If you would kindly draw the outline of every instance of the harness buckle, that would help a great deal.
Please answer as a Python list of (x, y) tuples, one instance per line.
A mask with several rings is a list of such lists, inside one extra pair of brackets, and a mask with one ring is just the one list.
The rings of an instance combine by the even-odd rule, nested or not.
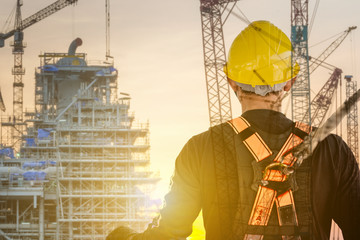
[(295, 169), (292, 167), (285, 164), (281, 162), (275, 162), (268, 165), (263, 172), (263, 178), (265, 178), (267, 171), (272, 170), (270, 169), (279, 170), (285, 175), (288, 176), (293, 173)]

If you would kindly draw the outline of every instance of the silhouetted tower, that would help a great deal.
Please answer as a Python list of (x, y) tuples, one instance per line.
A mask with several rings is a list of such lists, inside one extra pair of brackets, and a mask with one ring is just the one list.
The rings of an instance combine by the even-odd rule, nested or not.
[(230, 93), (226, 75), (224, 74), (223, 69), (226, 62), (226, 55), (223, 32), (223, 19), (224, 11), (231, 2), (234, 6), (236, 4), (236, 0), (200, 0), (201, 6), (200, 5), (202, 28), (203, 45), (204, 57), (205, 73), (207, 88), (210, 123), (211, 126), (217, 125), (232, 118), (231, 108)]
[(22, 65), (22, 58), (26, 44), (24, 44), (23, 39), (21, 11), (22, 2), (21, 0), (17, 0), (16, 13), (15, 22), (15, 26), (14, 41), (10, 44), (13, 48), (12, 52), (14, 56), (14, 66), (12, 70), (12, 74), (14, 75), (13, 92), (13, 116), (16, 121), (22, 122), (23, 118), (23, 89), (24, 85), (22, 81), (22, 77), (25, 73), (25, 70)]
[(351, 31), (356, 29), (357, 27), (358, 26), (353, 26), (351, 27), (350, 27), (346, 30), (336, 39), (325, 49), (319, 57), (315, 58), (309, 57), (310, 63), (309, 70), (309, 74), (311, 74), (313, 72), (331, 55), (345, 39)]
[[(355, 156), (359, 164), (358, 135), (358, 114), (357, 103), (355, 103), (354, 108), (348, 113), (347, 118), (347, 143), (351, 149)], [(346, 97), (348, 98), (354, 94), (357, 90), (357, 85), (356, 81), (353, 81), (351, 75), (347, 75), (345, 76), (346, 82)]]
[(308, 0), (291, 0), (291, 39), (293, 47), (292, 58), (292, 67), (297, 63), (300, 67), (300, 71), (294, 84), (291, 91), (292, 95), (292, 115), (293, 121), (301, 121), (310, 125), (311, 125), (310, 91), (309, 65), (308, 42)]
[(311, 104), (311, 118), (312, 126), (315, 127), (319, 127), (323, 122), (325, 118), (327, 112), (332, 102), (333, 97), (336, 90), (341, 77), (342, 70), (338, 68), (336, 68), (333, 72), (329, 79), (319, 91), (312, 101)]

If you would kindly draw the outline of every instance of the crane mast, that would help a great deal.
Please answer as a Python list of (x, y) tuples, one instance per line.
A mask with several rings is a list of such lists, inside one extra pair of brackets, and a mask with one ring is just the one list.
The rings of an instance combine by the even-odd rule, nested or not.
[(222, 17), (227, 6), (232, 2), (237, 3), (233, 0), (219, 0), (200, 0), (201, 5), (200, 8), (201, 14), (202, 32), (204, 60), (205, 74), (208, 98), (208, 102), (210, 125), (214, 126), (231, 119), (232, 116), (231, 109), (230, 93), (227, 78), (223, 71), (223, 67), (226, 62), (226, 56), (223, 32), (223, 24)]
[[(315, 127), (319, 127), (322, 123), (325, 118), (325, 116), (330, 107), (335, 91), (341, 78), (342, 69), (336, 68), (335, 69), (332, 74), (328, 80), (313, 99), (311, 103), (311, 118), (312, 126)], [(304, 117), (307, 118), (308, 116)]]
[(14, 41), (9, 45), (13, 47), (12, 52), (14, 56), (14, 63), (12, 71), (12, 75), (14, 76), (13, 87), (13, 125), (11, 143), (13, 146), (19, 144), (22, 131), (23, 113), (23, 90), (24, 84), (22, 78), (25, 73), (22, 63), (22, 59), (24, 51), (26, 45), (23, 41), (23, 33), (22, 31), (23, 27), (22, 23), (21, 12), (22, 0), (17, 0), (15, 21), (14, 32)]
[[(357, 161), (359, 164), (359, 156), (358, 135), (358, 114), (357, 103), (355, 103), (353, 109), (348, 113), (347, 118), (347, 143), (354, 154)], [(346, 95), (347, 99), (355, 93), (356, 93), (357, 89), (357, 85), (356, 81), (353, 81), (351, 75), (347, 75), (345, 76), (346, 82)]]
[(21, 122), (22, 121), (23, 101), (22, 97), (23, 95), (23, 89), (24, 85), (22, 81), (22, 77), (25, 73), (25, 69), (22, 66), (22, 56), (24, 51), (25, 45), (23, 42), (22, 21), (21, 16), (21, 10), (22, 2), (21, 0), (17, 0), (14, 33), (14, 41), (10, 44), (13, 48), (12, 52), (14, 56), (14, 66), (12, 70), (12, 74), (14, 75), (13, 92), (13, 115), (14, 119)]
[(300, 71), (294, 84), (291, 91), (292, 107), (292, 117), (293, 121), (301, 121), (311, 126), (310, 90), (309, 68), (308, 55), (308, 0), (291, 0), (291, 39), (293, 47), (292, 58), (292, 66), (295, 66), (297, 63), (300, 67)]
[(110, 0), (105, 0), (105, 14), (106, 32), (106, 60), (109, 60), (107, 59), (112, 58), (110, 54)]

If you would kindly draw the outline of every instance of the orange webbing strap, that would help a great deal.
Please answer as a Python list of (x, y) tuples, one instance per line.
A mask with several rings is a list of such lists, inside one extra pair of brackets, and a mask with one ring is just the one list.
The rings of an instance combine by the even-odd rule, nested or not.
[[(274, 160), (276, 162), (280, 162), (282, 159), (282, 163), (287, 164), (285, 165), (291, 166), (295, 163), (295, 159), (296, 159), (291, 152), (289, 154), (289, 151), (303, 142), (303, 139), (293, 133), (291, 133), (284, 145), (277, 155)], [(308, 135), (311, 131), (311, 127), (306, 124), (298, 122), (295, 123), (295, 128), (299, 129), (303, 132), (307, 133)], [(280, 158), (283, 157), (283, 159)]]
[[(268, 222), (274, 202), (276, 202), (278, 217), (280, 226), (284, 226), (288, 225), (293, 226), (298, 226), (298, 223), (293, 195), (291, 189), (279, 195), (276, 190), (260, 185), (259, 186), (248, 224), (256, 226), (266, 226)], [(229, 121), (229, 123), (237, 134), (241, 134), (247, 131), (242, 140), (257, 162), (264, 160), (273, 153), (262, 139), (258, 133), (249, 131), (250, 125), (244, 118), (240, 117)], [(300, 144), (303, 140), (292, 132), (274, 160), (274, 166), (286, 166), (291, 167), (296, 162), (296, 158), (289, 151)], [(288, 179), (288, 175), (286, 175), (280, 170), (271, 169), (266, 168), (262, 181), (283, 182)], [(296, 122), (295, 127), (304, 132), (308, 133), (312, 130), (308, 125)], [(263, 240), (263, 235), (246, 234), (243, 240)], [(301, 237), (291, 237), (291, 239), (301, 240)], [(283, 240), (290, 239), (286, 236), (282, 236)]]
[[(243, 143), (244, 143), (257, 162), (261, 161), (273, 154), (272, 153), (272, 152), (265, 143), (257, 132), (252, 132), (254, 133), (249, 133), (246, 139), (243, 139)], [(239, 117), (229, 121), (228, 122), (232, 127), (237, 134), (239, 134), (250, 128), (250, 124), (243, 117)]]
[(289, 190), (284, 193), (276, 197), (276, 201), (277, 211), (279, 219), (279, 224), (280, 226), (289, 225), (298, 225), (298, 222), (295, 209), (294, 199), (293, 197), (292, 190)]
[[(277, 191), (274, 190), (260, 185), (259, 186), (255, 200), (248, 223), (248, 225), (261, 226), (267, 226), (275, 199), (276, 199)], [(262, 240), (264, 235), (245, 234), (244, 239), (245, 240)]]

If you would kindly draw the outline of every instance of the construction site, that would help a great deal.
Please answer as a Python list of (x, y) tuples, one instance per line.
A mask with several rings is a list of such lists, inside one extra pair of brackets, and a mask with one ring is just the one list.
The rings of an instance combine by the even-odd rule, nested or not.
[[(141, 123), (135, 121), (134, 114), (130, 112), (130, 97), (125, 94), (118, 96), (118, 71), (111, 62), (88, 63), (86, 53), (76, 53), (77, 48), (83, 44), (79, 37), (69, 44), (68, 51), (45, 53), (39, 56), (41, 64), (35, 74), (35, 102), (33, 111), (23, 112), (22, 101), (22, 75), (21, 58), (23, 51), (21, 33), (14, 33), (17, 37), (13, 45), (15, 58), (20, 59), (13, 72), (16, 82), (14, 86), (14, 115), (1, 118), (2, 140), (1, 144), (0, 191), (0, 239), (104, 239), (110, 230), (122, 223), (142, 231), (151, 220), (149, 209), (149, 192), (159, 178), (149, 171), (149, 122)], [(48, 12), (76, 1), (58, 1), (56, 5), (42, 13), (41, 17)]]
[[(5, 47), (5, 39), (12, 38), (13, 69), (1, 69), (13, 74), (12, 113), (7, 112), (1, 116), (0, 169), (0, 239), (28, 240), (63, 239), (104, 239), (110, 231), (120, 225), (129, 226), (137, 231), (144, 231), (156, 214), (150, 194), (161, 179), (159, 174), (150, 169), (150, 126), (148, 121), (140, 122), (135, 119), (135, 114), (130, 111), (130, 94), (121, 92), (118, 83), (119, 72), (110, 53), (110, 0), (105, 0), (106, 30), (106, 60), (88, 61), (88, 55), (79, 51), (85, 39), (76, 38), (64, 43), (63, 52), (43, 52), (38, 56), (40, 64), (36, 66), (34, 81), (34, 101), (32, 109), (24, 109), (24, 88), (23, 77), (25, 73), (23, 62), (25, 45), (23, 30), (68, 6), (75, 5), (79, 0), (58, 0), (25, 19), (21, 18), (22, 1), (16, 0), (15, 25), (9, 32), (0, 33), (0, 48)], [(309, 22), (308, 0), (291, 0), (291, 39), (295, 53), (291, 60), (300, 65), (300, 72), (291, 94), (291, 116), (294, 121), (301, 121), (318, 128), (325, 122), (331, 111), (331, 106), (356, 94), (358, 88), (353, 73), (346, 73), (340, 68), (325, 62), (329, 57), (357, 27), (350, 26), (342, 32), (317, 56), (309, 56), (307, 34)], [(228, 17), (244, 19), (236, 12), (238, 0), (199, 0), (202, 37), (203, 62), (205, 69), (206, 89), (210, 127), (232, 119), (233, 114), (228, 83), (223, 71), (226, 60), (224, 25)], [(339, 127), (345, 134), (344, 138), (359, 162), (358, 121), (358, 109), (356, 104)], [(317, 93), (311, 93), (310, 75), (319, 67), (326, 68), (331, 74)], [(333, 223), (331, 233), (332, 239), (342, 240), (341, 230)], [(1, 97), (6, 89), (0, 88), (0, 109), (5, 113), (5, 103), (10, 104)], [(214, 142), (223, 132), (217, 132)], [(224, 151), (214, 147), (215, 152)], [(220, 165), (224, 159), (218, 159)], [(342, 91), (346, 95), (343, 100)]]

